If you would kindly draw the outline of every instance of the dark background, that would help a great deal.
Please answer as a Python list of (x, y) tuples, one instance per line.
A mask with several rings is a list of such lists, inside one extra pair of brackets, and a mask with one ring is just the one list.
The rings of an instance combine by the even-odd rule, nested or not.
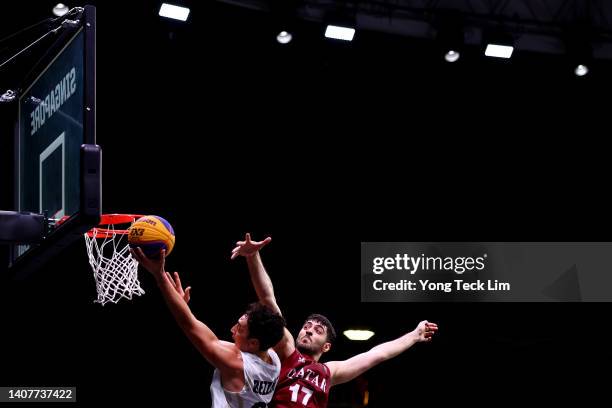
[[(164, 21), (157, 14), (159, 3), (98, 4), (97, 136), (104, 154), (104, 212), (159, 214), (172, 222), (178, 241), (168, 261), (168, 270), (178, 270), (193, 289), (191, 309), (222, 338), (229, 339), (229, 329), (254, 297), (243, 260), (229, 261), (234, 242), (249, 230), (257, 240), (271, 234), (273, 241), (262, 254), (276, 288), (278, 300), (294, 334), (308, 313), (324, 313), (340, 332), (355, 325), (372, 328), (377, 334), (366, 343), (351, 343), (342, 336), (327, 359), (343, 359), (412, 330), (422, 319), (438, 322), (441, 330), (432, 344), (420, 344), (365, 374), (361, 380), (332, 389), (329, 407), (360, 406), (362, 381), (368, 381), (371, 407), (438, 405), (447, 398), (457, 405), (489, 405), (495, 401), (551, 403), (575, 396), (597, 399), (610, 363), (609, 305), (593, 303), (442, 303), (402, 304), (360, 303), (358, 260), (361, 241), (608, 241), (610, 226), (608, 115), (610, 65), (603, 62), (586, 78), (576, 78), (565, 67), (563, 57), (517, 52), (512, 61), (486, 61), (475, 47), (453, 66), (444, 62), (431, 42), (362, 31), (351, 45), (323, 41), (319, 24), (302, 22), (294, 42), (285, 48), (275, 42), (268, 14), (214, 2), (194, 5), (187, 25)], [(79, 404), (172, 402), (179, 406), (207, 406), (212, 369), (180, 333), (149, 276), (141, 275), (146, 296), (102, 307), (93, 303), (96, 291), (82, 243), (71, 248), (26, 282), (12, 282), (3, 272), (1, 299), (0, 385), (76, 385)], [(53, 5), (23, 2), (1, 17), (1, 37), (48, 16)], [(11, 208), (10, 113), (2, 106), (3, 209)], [(25, 68), (17, 64), (0, 73), (0, 89), (8, 88)]]

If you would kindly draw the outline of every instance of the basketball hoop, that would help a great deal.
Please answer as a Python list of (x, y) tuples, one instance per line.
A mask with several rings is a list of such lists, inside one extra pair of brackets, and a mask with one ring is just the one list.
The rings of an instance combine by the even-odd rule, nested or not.
[[(92, 268), (96, 284), (97, 299), (93, 302), (103, 304), (110, 302), (116, 303), (122, 298), (131, 300), (133, 295), (141, 295), (145, 293), (140, 286), (137, 275), (138, 263), (131, 255), (128, 244), (127, 229), (133, 222), (143, 216), (131, 214), (106, 214), (101, 216), (100, 224), (84, 234), (89, 261)], [(127, 225), (126, 229), (115, 228), (123, 224)]]

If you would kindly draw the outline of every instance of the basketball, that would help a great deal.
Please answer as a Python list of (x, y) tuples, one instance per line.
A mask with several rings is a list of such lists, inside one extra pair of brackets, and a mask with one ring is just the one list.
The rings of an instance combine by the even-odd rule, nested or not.
[(166, 256), (170, 254), (175, 244), (175, 237), (173, 228), (164, 218), (154, 215), (150, 215), (139, 218), (135, 221), (128, 230), (128, 240), (131, 248), (141, 248), (145, 255), (151, 258), (157, 258), (163, 248), (166, 252)]

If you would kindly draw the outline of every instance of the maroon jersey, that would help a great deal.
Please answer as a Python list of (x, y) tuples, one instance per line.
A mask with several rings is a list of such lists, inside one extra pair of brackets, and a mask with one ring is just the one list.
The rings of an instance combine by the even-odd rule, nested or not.
[(326, 408), (331, 384), (330, 371), (326, 365), (315, 361), (311, 358), (302, 354), (296, 349), (293, 353), (282, 361), (280, 374), (274, 395), (269, 406), (273, 408), (291, 408), (295, 407), (320, 408)]

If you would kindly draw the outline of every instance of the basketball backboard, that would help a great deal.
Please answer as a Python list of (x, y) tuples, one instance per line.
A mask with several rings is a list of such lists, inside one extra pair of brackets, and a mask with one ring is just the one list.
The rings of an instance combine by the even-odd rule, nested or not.
[(96, 145), (95, 66), (95, 7), (85, 6), (80, 14), (71, 17), (70, 24), (63, 24), (58, 38), (25, 78), (22, 88), (18, 92), (18, 110), (15, 122), (15, 175), (14, 202), (15, 210), (44, 214), (52, 220), (62, 220), (51, 228), (42, 242), (35, 245), (15, 244), (11, 247), (9, 265), (16, 276), (24, 276), (36, 269), (73, 242), (83, 237), (83, 233), (98, 223), (101, 212), (101, 148)]

